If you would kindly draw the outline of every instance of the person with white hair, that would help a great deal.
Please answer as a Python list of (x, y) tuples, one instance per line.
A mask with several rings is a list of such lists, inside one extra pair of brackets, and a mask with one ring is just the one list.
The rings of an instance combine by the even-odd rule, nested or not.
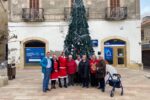
[(100, 88), (102, 92), (105, 92), (105, 83), (106, 69), (106, 63), (102, 56), (100, 56), (99, 59), (98, 63), (96, 65), (96, 78), (98, 79), (99, 85), (99, 90)]
[(67, 70), (69, 81), (68, 85), (70, 86), (70, 85), (74, 86), (75, 76), (77, 66), (75, 61), (72, 56), (73, 55), (69, 55), (67, 63)]

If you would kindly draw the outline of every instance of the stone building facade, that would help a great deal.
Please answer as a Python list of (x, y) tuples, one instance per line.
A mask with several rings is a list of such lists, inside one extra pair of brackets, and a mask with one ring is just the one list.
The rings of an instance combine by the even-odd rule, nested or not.
[[(43, 47), (45, 52), (50, 50), (54, 52), (58, 52), (63, 50), (64, 40), (68, 30), (68, 26), (70, 17), (70, 13), (73, 0), (9, 0), (9, 31), (17, 35), (18, 39), (12, 40), (9, 44), (9, 50), (14, 50), (9, 54), (8, 58), (14, 58), (18, 66), (22, 68), (32, 66), (36, 66), (35, 62), (39, 62), (41, 60), (30, 56), (32, 55), (36, 56), (38, 55), (33, 54), (32, 50), (37, 52), (37, 54), (42, 55)], [(86, 15), (88, 19), (89, 28), (93, 42), (97, 44), (94, 48), (96, 56), (100, 52), (109, 62), (115, 66), (122, 66), (127, 67), (138, 68), (141, 64), (141, 36), (140, 32), (141, 28), (140, 29), (141, 24), (140, 17), (140, 0), (83, 0), (86, 8)]]
[(6, 60), (7, 58), (6, 50), (7, 46), (7, 39), (8, 31), (7, 33), (8, 29), (8, 25), (7, 22), (8, 24), (7, 15), (7, 1), (3, 0), (0, 0), (0, 62)]
[(150, 55), (149, 57), (150, 53), (150, 16), (145, 16), (147, 17), (144, 17), (142, 22), (141, 31), (142, 45), (142, 58), (143, 64), (146, 68), (150, 68), (150, 61), (149, 63)]

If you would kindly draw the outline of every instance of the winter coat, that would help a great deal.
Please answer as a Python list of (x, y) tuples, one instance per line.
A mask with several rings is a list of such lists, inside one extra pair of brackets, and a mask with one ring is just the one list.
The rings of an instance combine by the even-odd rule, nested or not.
[[(46, 73), (46, 69), (48, 62), (46, 57), (44, 57), (41, 61), (40, 63), (42, 68), (42, 73)], [(50, 59), (52, 63), (50, 64), (52, 64), (51, 66), (51, 70), (53, 73), (54, 67), (53, 69), (54, 63), (54, 62), (52, 58), (48, 58)]]
[(62, 56), (61, 56), (58, 58), (59, 60), (60, 67), (66, 67), (67, 62), (67, 58)]
[(90, 64), (88, 60), (84, 62), (82, 60), (79, 64), (79, 74), (81, 78), (89, 78), (90, 72)]
[(62, 56), (60, 56), (59, 59), (59, 78), (63, 78), (67, 77), (67, 58)]
[(96, 76), (98, 79), (105, 78), (106, 72), (106, 65), (105, 60), (103, 60), (99, 61), (96, 65)]
[(67, 64), (67, 70), (68, 74), (75, 74), (76, 72), (77, 65), (76, 64), (75, 60), (70, 60), (72, 61), (68, 61)]
[(96, 64), (99, 62), (96, 60), (90, 60), (90, 73), (92, 74), (96, 74)]
[(55, 60), (54, 63), (54, 69), (51, 75), (50, 74), (50, 79), (53, 80), (57, 80), (59, 76), (59, 72), (58, 71), (59, 67), (59, 63), (58, 60)]

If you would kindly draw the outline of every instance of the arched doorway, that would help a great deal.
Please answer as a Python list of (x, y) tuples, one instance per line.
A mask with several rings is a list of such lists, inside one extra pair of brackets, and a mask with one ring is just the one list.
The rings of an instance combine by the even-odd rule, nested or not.
[(110, 63), (108, 64), (111, 64), (115, 66), (126, 66), (127, 64), (126, 49), (126, 42), (120, 39), (111, 39), (104, 42), (104, 55), (105, 59)]
[(45, 56), (46, 46), (47, 45), (43, 42), (38, 40), (28, 40), (30, 41), (26, 41), (24, 44), (24, 65), (27, 66), (35, 66), (40, 65), (40, 63), (41, 59)]

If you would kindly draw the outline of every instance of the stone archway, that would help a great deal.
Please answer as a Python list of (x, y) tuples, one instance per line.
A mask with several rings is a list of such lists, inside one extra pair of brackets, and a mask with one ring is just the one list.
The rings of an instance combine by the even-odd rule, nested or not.
[(111, 37), (104, 38), (101, 42), (101, 50), (103, 57), (105, 54), (104, 53), (104, 49), (105, 45), (104, 45), (106, 41), (113, 40), (114, 39), (124, 41), (126, 44), (125, 49), (126, 47), (126, 65), (125, 63), (126, 66), (130, 65), (130, 49), (129, 40), (122, 37), (114, 36), (109, 36)]
[(20, 68), (24, 68), (25, 66), (25, 49), (24, 51), (25, 47), (25, 43), (26, 44), (29, 42), (34, 41), (38, 41), (45, 44), (45, 52), (49, 51), (49, 42), (45, 39), (37, 37), (29, 37), (31, 38), (27, 38), (22, 41), (21, 42), (20, 56)]

